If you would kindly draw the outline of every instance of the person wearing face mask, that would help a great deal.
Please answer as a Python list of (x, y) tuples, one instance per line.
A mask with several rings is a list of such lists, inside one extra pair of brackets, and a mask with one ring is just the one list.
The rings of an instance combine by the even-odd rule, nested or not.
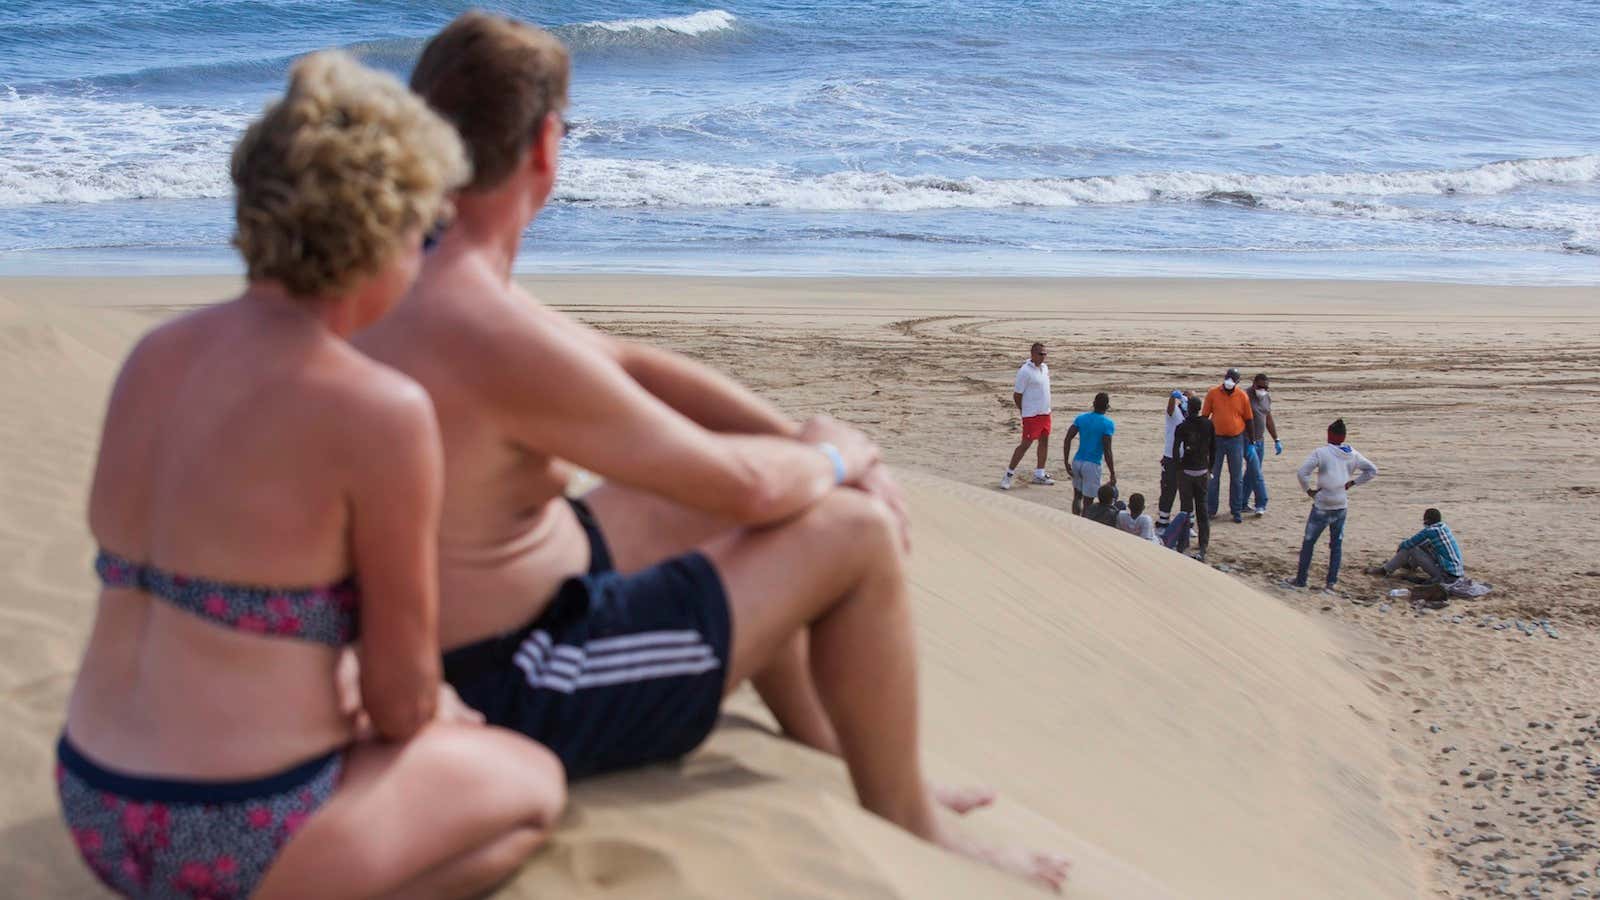
[(1241, 522), (1245, 499), (1243, 480), (1244, 452), (1249, 426), (1254, 414), (1247, 392), (1240, 388), (1238, 369), (1230, 368), (1226, 372), (1222, 383), (1208, 392), (1203, 404), (1202, 415), (1211, 419), (1216, 434), (1216, 451), (1206, 503), (1208, 518), (1215, 518), (1220, 502), (1220, 479), (1223, 466), (1226, 461), (1229, 478), (1229, 508), (1234, 523)]
[(1266, 514), (1268, 495), (1264, 477), (1265, 441), (1268, 434), (1272, 438), (1276, 455), (1282, 455), (1283, 445), (1279, 439), (1273, 414), (1267, 374), (1261, 373), (1254, 377), (1249, 398), (1253, 413), (1248, 430), (1250, 440), (1246, 447), (1245, 493), (1241, 509), (1251, 509), (1253, 516), (1259, 518)]

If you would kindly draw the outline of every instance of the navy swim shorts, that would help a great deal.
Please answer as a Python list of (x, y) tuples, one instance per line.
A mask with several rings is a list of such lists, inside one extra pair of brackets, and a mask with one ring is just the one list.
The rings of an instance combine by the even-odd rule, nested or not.
[(538, 618), (519, 629), (453, 650), (444, 655), (444, 675), (466, 703), (484, 714), (489, 723), (515, 730), (547, 746), (563, 761), (570, 780), (687, 755), (708, 736), (720, 713), (731, 645), (731, 619), (723, 583), (707, 557), (694, 551), (633, 573), (617, 573), (598, 525), (582, 501), (572, 502), (591, 542), (591, 566), (588, 574), (568, 579)]

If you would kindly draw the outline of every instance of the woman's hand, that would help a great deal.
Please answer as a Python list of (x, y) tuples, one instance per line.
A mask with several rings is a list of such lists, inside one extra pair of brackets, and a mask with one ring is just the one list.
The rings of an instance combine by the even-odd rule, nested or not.
[(485, 721), (483, 714), (467, 705), (447, 682), (440, 682), (439, 692), (434, 721), (439, 722), (480, 725)]

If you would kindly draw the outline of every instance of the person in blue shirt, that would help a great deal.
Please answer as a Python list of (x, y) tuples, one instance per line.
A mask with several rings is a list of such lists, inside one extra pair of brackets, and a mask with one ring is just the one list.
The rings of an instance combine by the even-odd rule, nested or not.
[(1369, 567), (1368, 575), (1390, 576), (1402, 569), (1419, 569), (1428, 574), (1434, 582), (1449, 584), (1465, 576), (1460, 548), (1452, 531), (1442, 520), (1442, 515), (1438, 509), (1430, 508), (1424, 512), (1423, 529), (1400, 543), (1394, 556), (1384, 565)]
[[(1109, 407), (1109, 395), (1103, 391), (1094, 395), (1093, 410), (1078, 415), (1067, 431), (1064, 442), (1063, 456), (1070, 460), (1069, 469), (1074, 490), (1072, 513), (1081, 516), (1097, 496), (1101, 486), (1103, 464), (1109, 476), (1107, 486), (1116, 487), (1116, 478), (1112, 445), (1115, 423), (1107, 414)], [(1083, 439), (1077, 454), (1072, 454), (1073, 441), (1081, 435)]]

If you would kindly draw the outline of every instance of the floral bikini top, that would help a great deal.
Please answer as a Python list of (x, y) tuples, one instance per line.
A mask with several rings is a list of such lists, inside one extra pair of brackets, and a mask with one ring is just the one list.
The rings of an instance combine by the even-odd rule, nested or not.
[(138, 563), (101, 549), (94, 564), (103, 585), (139, 589), (213, 623), (244, 632), (308, 640), (338, 647), (353, 642), (358, 632), (359, 587), (353, 575), (329, 587), (307, 588), (275, 588), (239, 585), (183, 576)]

